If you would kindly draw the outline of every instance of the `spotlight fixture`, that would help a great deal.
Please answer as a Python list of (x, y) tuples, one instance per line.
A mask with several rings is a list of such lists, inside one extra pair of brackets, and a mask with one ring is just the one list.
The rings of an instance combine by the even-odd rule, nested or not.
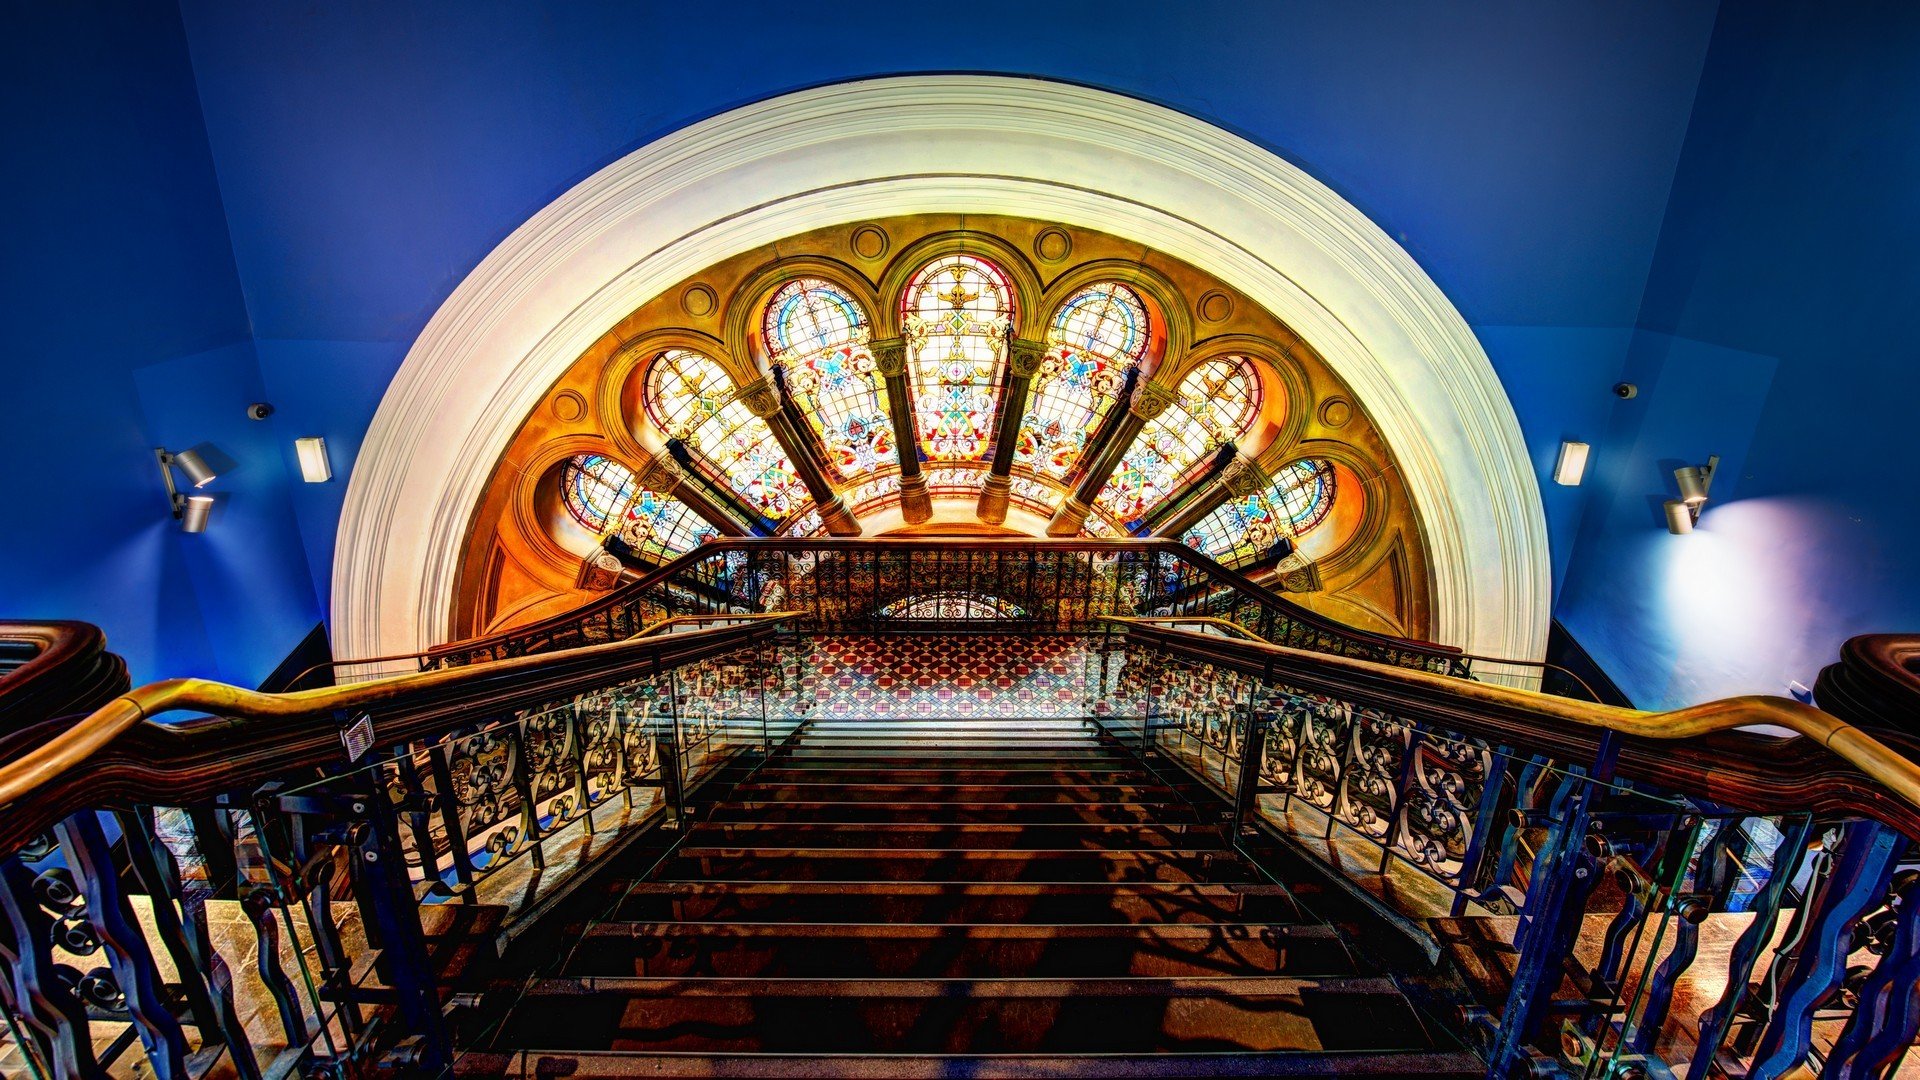
[(176, 520), (181, 521), (184, 532), (199, 533), (205, 530), (214, 499), (209, 495), (188, 496), (180, 492), (174, 478), (173, 471), (176, 466), (195, 489), (200, 488), (217, 478), (217, 473), (197, 452), (190, 450), (172, 452), (156, 447), (155, 452), (168, 496), (171, 511)]
[(205, 531), (214, 500), (210, 495), (194, 495), (192, 496), (175, 496), (181, 500), (175, 515), (180, 519), (183, 531), (195, 534)]
[(170, 464), (179, 468), (194, 488), (202, 488), (217, 478), (217, 473), (195, 450), (185, 450), (169, 454), (163, 450), (163, 464)]
[(295, 447), (302, 478), (306, 483), (324, 483), (330, 480), (331, 472), (324, 437), (299, 437), (295, 441)]
[(1562, 442), (1553, 475), (1556, 483), (1563, 486), (1579, 486), (1582, 482), (1590, 453), (1590, 445), (1584, 442), (1567, 440)]
[(1719, 461), (1718, 455), (1709, 456), (1707, 464), (1684, 466), (1675, 470), (1674, 477), (1681, 497), (1676, 500), (1667, 500), (1664, 505), (1668, 531), (1675, 535), (1683, 535), (1692, 531), (1709, 496), (1711, 482)]

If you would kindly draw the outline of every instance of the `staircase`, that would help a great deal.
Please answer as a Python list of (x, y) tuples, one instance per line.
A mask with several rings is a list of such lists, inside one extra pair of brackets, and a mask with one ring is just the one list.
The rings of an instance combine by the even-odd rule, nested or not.
[(1415, 1012), (1392, 979), (1358, 959), (1344, 937), (1233, 849), (1216, 798), (1170, 774), (1158, 776), (1130, 751), (1077, 720), (834, 720), (814, 720), (770, 755), (703, 789), (706, 801), (676, 849), (627, 852), (608, 868), (608, 888), (552, 938), (516, 948), (537, 974), (496, 989), (486, 1022), (469, 1023), (458, 1071), (470, 1076), (1141, 1076), (1242, 1075), (1483, 1076), (1485, 1066)]

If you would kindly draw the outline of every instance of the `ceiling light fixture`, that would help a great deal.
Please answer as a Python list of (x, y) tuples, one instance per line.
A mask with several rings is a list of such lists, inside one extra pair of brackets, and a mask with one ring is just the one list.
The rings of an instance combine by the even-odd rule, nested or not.
[(1582, 483), (1590, 452), (1590, 445), (1584, 442), (1567, 440), (1562, 442), (1553, 475), (1556, 483), (1563, 486), (1577, 486)]
[(295, 441), (295, 447), (302, 478), (306, 483), (325, 483), (331, 479), (331, 470), (323, 437), (299, 437)]
[(1709, 456), (1706, 464), (1679, 467), (1673, 474), (1681, 497), (1676, 500), (1667, 500), (1664, 505), (1668, 531), (1675, 535), (1683, 535), (1692, 531), (1709, 496), (1711, 483), (1719, 461), (1718, 455)]
[(217, 472), (194, 450), (171, 452), (163, 448), (156, 448), (155, 453), (163, 478), (173, 516), (182, 523), (183, 530), (190, 533), (199, 533), (205, 530), (214, 501), (211, 495), (189, 496), (181, 493), (174, 479), (173, 471), (176, 467), (196, 490), (217, 479)]

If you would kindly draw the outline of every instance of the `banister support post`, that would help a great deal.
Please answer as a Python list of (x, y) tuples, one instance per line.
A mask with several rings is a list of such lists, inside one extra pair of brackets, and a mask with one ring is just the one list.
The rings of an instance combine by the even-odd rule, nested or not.
[(1811, 1050), (1814, 1012), (1844, 979), (1855, 926), (1863, 914), (1883, 900), (1895, 859), (1905, 842), (1899, 834), (1881, 822), (1853, 820), (1840, 828), (1839, 850), (1831, 855), (1830, 872), (1805, 901), (1807, 929), (1798, 949), (1780, 959), (1789, 965), (1779, 997), (1760, 1037), (1749, 1076), (1757, 1080), (1769, 1080), (1786, 1075), (1804, 1064)]
[(1489, 1059), (1488, 1080), (1503, 1080), (1518, 1070), (1548, 1013), (1552, 995), (1562, 978), (1564, 964), (1576, 937), (1587, 897), (1598, 882), (1597, 868), (1584, 845), (1593, 806), (1603, 786), (1611, 781), (1620, 748), (1620, 735), (1609, 730), (1603, 734), (1589, 775), (1568, 774), (1554, 800), (1548, 834), (1534, 862), (1514, 946), (1520, 957)]

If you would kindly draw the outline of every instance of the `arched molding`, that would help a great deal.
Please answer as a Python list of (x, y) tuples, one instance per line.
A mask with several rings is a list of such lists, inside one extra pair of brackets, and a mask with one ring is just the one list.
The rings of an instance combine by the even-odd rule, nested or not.
[(1048, 340), (1058, 308), (1072, 295), (1089, 286), (1110, 281), (1125, 285), (1134, 290), (1146, 304), (1153, 327), (1148, 350), (1141, 363), (1144, 375), (1151, 375), (1172, 358), (1181, 357), (1191, 346), (1195, 335), (1188, 302), (1179, 288), (1163, 274), (1142, 264), (1115, 260), (1098, 260), (1076, 266), (1049, 283), (1042, 298), (1037, 340)]
[(885, 334), (876, 331), (875, 336), (895, 337), (901, 335), (900, 307), (908, 285), (915, 273), (929, 263), (946, 256), (965, 255), (974, 256), (995, 264), (1006, 274), (1013, 291), (1014, 323), (1012, 337), (1034, 337), (1035, 320), (1044, 319), (1041, 281), (1027, 256), (1017, 247), (999, 236), (968, 230), (953, 230), (924, 237), (900, 252), (881, 277), (878, 293), (883, 302), (883, 311), (875, 314), (884, 319)]
[(807, 230), (913, 213), (1008, 214), (1123, 235), (1215, 277), (1282, 321), (1352, 390), (1394, 456), (1431, 552), (1434, 638), (1486, 654), (1539, 657), (1548, 627), (1550, 564), (1539, 487), (1513, 410), (1485, 354), (1464, 320), (1414, 260), (1356, 208), (1296, 166), (1234, 134), (1167, 108), (1092, 88), (1005, 76), (945, 75), (873, 79), (814, 88), (741, 107), (660, 138), (595, 173), (519, 226), (458, 285), (418, 337), (377, 411), (350, 479), (336, 549), (333, 607), (336, 650), (348, 657), (403, 652), (442, 641), (449, 631), (464, 537), (500, 454), (558, 377), (614, 324), (676, 283), (723, 259)]
[(735, 289), (727, 301), (723, 326), (723, 337), (727, 351), (749, 365), (757, 377), (768, 373), (769, 357), (762, 334), (766, 306), (773, 293), (789, 282), (803, 278), (819, 278), (842, 289), (859, 305), (867, 316), (870, 337), (884, 337), (878, 331), (882, 303), (873, 283), (853, 267), (834, 259), (818, 256), (807, 255), (782, 258), (758, 268)]
[(706, 355), (721, 365), (733, 380), (735, 391), (760, 377), (750, 366), (742, 373), (721, 340), (696, 330), (670, 326), (646, 331), (624, 343), (602, 369), (595, 401), (601, 426), (621, 453), (650, 459), (664, 454), (666, 433), (658, 430), (644, 407), (649, 366), (659, 355), (671, 349), (686, 349)]
[[(1344, 442), (1315, 439), (1289, 447), (1285, 453), (1261, 458), (1261, 469), (1268, 479), (1268, 488), (1288, 464), (1307, 459), (1323, 459), (1347, 469), (1360, 482), (1362, 502), (1361, 518), (1350, 537), (1332, 552), (1317, 560), (1324, 576), (1341, 574), (1375, 553), (1392, 515), (1381, 462), (1361, 448)], [(1335, 501), (1345, 494), (1336, 488)]]

